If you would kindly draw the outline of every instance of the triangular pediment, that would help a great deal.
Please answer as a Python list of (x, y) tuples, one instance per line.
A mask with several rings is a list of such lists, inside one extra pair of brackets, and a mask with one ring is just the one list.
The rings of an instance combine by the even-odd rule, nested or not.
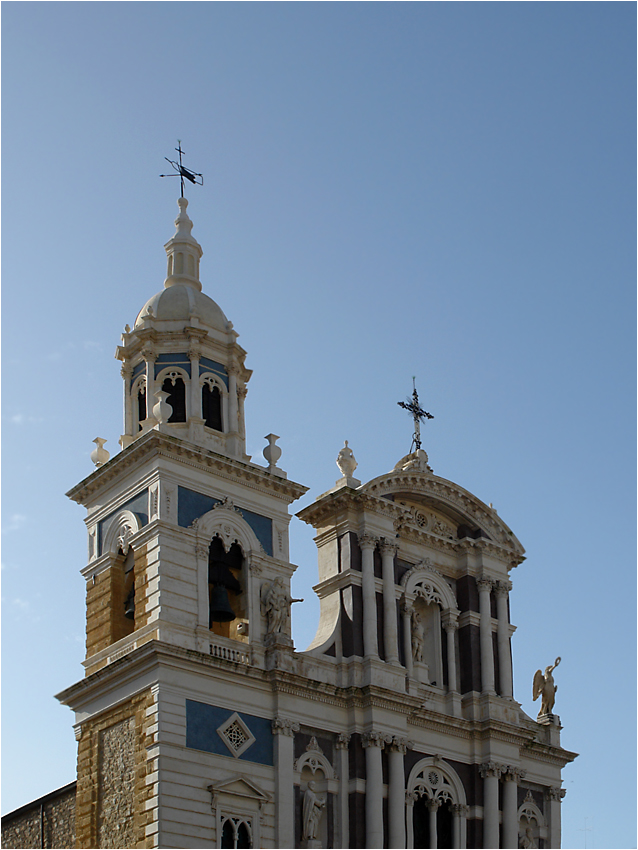
[(243, 776), (231, 776), (226, 779), (208, 786), (208, 790), (214, 795), (223, 794), (253, 799), (261, 802), (265, 802), (271, 799), (269, 795), (263, 791), (255, 784), (250, 780)]

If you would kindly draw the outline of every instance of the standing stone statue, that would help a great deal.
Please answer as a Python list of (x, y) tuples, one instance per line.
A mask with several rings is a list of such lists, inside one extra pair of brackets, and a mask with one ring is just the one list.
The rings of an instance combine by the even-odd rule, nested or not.
[(343, 448), (339, 452), (336, 462), (343, 476), (347, 478), (351, 478), (358, 464), (357, 463), (352, 450), (348, 445), (347, 439)]
[(316, 847), (319, 825), (326, 802), (315, 793), (315, 785), (314, 781), (309, 781), (304, 795), (303, 804), (303, 840), (310, 843), (312, 841)]
[(552, 673), (555, 668), (559, 665), (561, 658), (557, 657), (554, 664), (546, 667), (544, 673), (540, 669), (535, 672), (533, 683), (533, 699), (535, 702), (537, 698), (542, 695), (540, 711), (538, 717), (545, 715), (551, 715), (554, 705), (557, 686), (555, 685)]
[(419, 613), (415, 611), (412, 613), (411, 626), (412, 654), (414, 661), (419, 663), (423, 662), (423, 653), (425, 629)]
[(288, 594), (283, 577), (277, 577), (273, 581), (262, 594), (262, 601), (263, 611), (267, 619), (267, 634), (279, 634), (285, 632), (290, 605), (295, 602), (302, 602), (304, 599), (294, 599)]

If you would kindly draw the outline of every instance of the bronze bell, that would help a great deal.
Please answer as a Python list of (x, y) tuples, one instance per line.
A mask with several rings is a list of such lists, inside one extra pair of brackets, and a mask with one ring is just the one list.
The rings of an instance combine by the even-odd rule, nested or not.
[(134, 620), (135, 614), (134, 587), (133, 587), (126, 598), (124, 616), (130, 620)]
[(210, 596), (210, 623), (217, 622), (228, 622), (234, 620), (236, 616), (229, 602), (227, 588), (219, 584), (212, 585)]

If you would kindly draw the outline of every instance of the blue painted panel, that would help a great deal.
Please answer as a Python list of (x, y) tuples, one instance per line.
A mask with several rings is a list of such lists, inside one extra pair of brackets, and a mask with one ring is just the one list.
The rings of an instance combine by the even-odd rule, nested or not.
[[(186, 699), (186, 747), (205, 751), (235, 759), (221, 738), (217, 730), (235, 711)], [(237, 712), (256, 740), (238, 759), (270, 766), (274, 765), (273, 752), (273, 740), (271, 720), (243, 713)]]
[[(211, 510), (220, 500), (196, 492), (183, 487), (178, 486), (178, 526), (183, 527), (189, 527), (193, 521)], [(244, 519), (252, 529), (268, 555), (273, 556), (273, 543), (272, 520), (243, 508), (237, 505)]]
[(201, 357), (199, 362), (200, 364), (199, 370), (201, 375), (207, 372), (212, 372), (222, 378), (227, 388), (229, 385), (229, 381), (226, 368), (221, 364), (204, 357)]
[(145, 362), (141, 362), (134, 367), (132, 375), (132, 380), (131, 378), (132, 384), (136, 380), (139, 375), (145, 372), (145, 368), (146, 366)]
[(172, 365), (177, 366), (186, 372), (190, 378), (191, 370), (190, 359), (184, 354), (164, 353), (166, 354), (159, 354), (155, 363), (154, 370), (154, 375), (156, 379), (161, 371)]
[(102, 546), (103, 534), (114, 516), (122, 510), (127, 509), (134, 513), (140, 521), (142, 527), (148, 524), (148, 491), (145, 489), (119, 507), (98, 523), (97, 536), (97, 545), (98, 555), (103, 555)]

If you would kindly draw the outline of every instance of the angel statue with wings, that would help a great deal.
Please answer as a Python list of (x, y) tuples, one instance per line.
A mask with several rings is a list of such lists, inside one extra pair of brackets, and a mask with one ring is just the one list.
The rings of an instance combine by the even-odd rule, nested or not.
[(559, 665), (561, 658), (557, 657), (554, 664), (546, 667), (544, 673), (540, 669), (536, 671), (533, 681), (533, 698), (534, 702), (541, 695), (541, 705), (538, 717), (545, 715), (551, 715), (554, 705), (557, 686), (555, 685), (552, 673), (555, 668)]

